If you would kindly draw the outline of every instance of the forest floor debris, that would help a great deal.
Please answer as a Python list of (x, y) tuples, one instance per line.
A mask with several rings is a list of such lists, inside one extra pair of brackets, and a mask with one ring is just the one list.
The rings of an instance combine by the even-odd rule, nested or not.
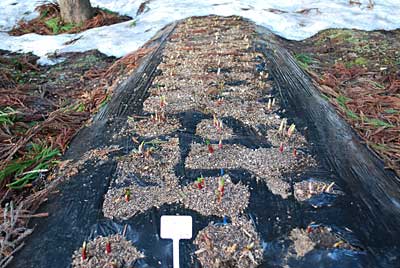
[(292, 52), (300, 65), (313, 78), (316, 85), (324, 96), (335, 106), (338, 111), (353, 127), (368, 146), (382, 158), (387, 166), (392, 169), (400, 176), (400, 68), (400, 30), (387, 32), (383, 31), (376, 31), (370, 32), (348, 29), (329, 29), (321, 32), (313, 37), (299, 42), (282, 40), (282, 44)]
[(128, 16), (122, 16), (105, 8), (94, 8), (94, 17), (81, 24), (68, 23), (64, 23), (62, 19), (59, 5), (55, 2), (49, 2), (38, 6), (34, 9), (40, 13), (38, 17), (28, 21), (21, 20), (14, 28), (9, 31), (10, 35), (18, 36), (30, 33), (36, 33), (42, 35), (53, 35), (65, 33), (78, 33), (92, 28), (115, 24), (132, 19)]

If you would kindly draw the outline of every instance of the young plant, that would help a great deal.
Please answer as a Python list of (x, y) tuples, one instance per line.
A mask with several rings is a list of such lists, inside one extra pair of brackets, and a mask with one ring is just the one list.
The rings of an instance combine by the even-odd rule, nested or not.
[(218, 121), (217, 116), (216, 118), (216, 114), (213, 114), (213, 123), (214, 127), (217, 127)]
[(87, 247), (86, 241), (84, 241), (82, 247), (81, 256), (82, 260), (86, 260), (87, 258), (87, 249), (86, 245)]
[(221, 132), (223, 128), (223, 124), (222, 120), (217, 120), (217, 131), (220, 132)]
[(288, 130), (287, 133), (288, 137), (291, 137), (293, 134), (295, 130), (295, 124), (291, 124), (291, 125)]
[(282, 154), (284, 150), (284, 146), (282, 141), (280, 144), (279, 150)]
[(160, 115), (160, 121), (161, 121), (165, 122), (166, 120), (167, 119), (164, 111), (162, 111)]
[(208, 148), (209, 153), (212, 154), (214, 153), (214, 149), (212, 145), (211, 145), (209, 140), (206, 140), (206, 144)]
[(160, 107), (162, 108), (167, 104), (165, 100), (165, 96), (164, 95), (160, 97)]
[(196, 183), (195, 184), (200, 191), (203, 187), (204, 189), (205, 184), (205, 180), (203, 176), (200, 177), (199, 176), (196, 180)]
[(328, 187), (326, 188), (325, 192), (329, 193), (330, 192), (331, 192), (333, 185), (334, 187), (335, 182), (331, 182), (333, 183), (330, 183)]
[(297, 151), (295, 147), (293, 150), (293, 156), (296, 157), (297, 155)]
[(108, 240), (106, 244), (106, 249), (105, 250), (106, 254), (110, 254), (111, 252), (111, 244)]
[(224, 99), (223, 97), (219, 98), (218, 97), (216, 104), (217, 102), (218, 107), (219, 106), (223, 103)]
[(283, 118), (281, 122), (279, 127), (278, 132), (279, 133), (283, 134), (286, 128), (287, 120), (286, 118)]
[(126, 202), (129, 202), (130, 200), (131, 194), (131, 190), (128, 188), (125, 189), (124, 197)]
[(220, 139), (218, 144), (218, 148), (221, 149), (223, 148), (222, 139)]
[(311, 195), (315, 193), (313, 189), (313, 185), (310, 181), (308, 184), (309, 195), (311, 198)]
[(138, 152), (137, 150), (138, 154), (143, 154), (144, 150), (144, 147), (145, 143), (146, 142), (142, 141), (138, 148)]
[(219, 183), (217, 191), (218, 202), (221, 202), (222, 198), (224, 194), (225, 181), (224, 178), (221, 178), (219, 181)]
[(272, 100), (270, 99), (268, 100), (267, 109), (270, 110), (272, 109)]

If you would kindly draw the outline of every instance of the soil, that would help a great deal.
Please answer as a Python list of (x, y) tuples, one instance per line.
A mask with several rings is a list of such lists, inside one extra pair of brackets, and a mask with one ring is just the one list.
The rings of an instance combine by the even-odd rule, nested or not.
[[(211, 154), (209, 153), (208, 146), (201, 144), (191, 144), (192, 149), (187, 158), (185, 164), (186, 168), (195, 169), (236, 169), (245, 168), (257, 177), (257, 179), (266, 182), (268, 187), (274, 194), (278, 194), (287, 199), (290, 194), (290, 184), (282, 179), (283, 174), (292, 173), (311, 166), (315, 165), (315, 161), (310, 157), (303, 153), (299, 153), (294, 156), (292, 147), (284, 148), (284, 152), (280, 152), (278, 148), (267, 148), (251, 149), (238, 145), (224, 145), (222, 149), (217, 149)], [(215, 145), (210, 145), (214, 148), (218, 147)]]
[[(145, 256), (133, 246), (131, 242), (127, 240), (122, 236), (117, 234), (107, 237), (98, 237), (93, 240), (86, 243), (85, 258), (83, 260), (83, 247), (79, 248), (79, 250), (75, 251), (72, 257), (72, 267), (99, 268), (123, 268), (132, 267), (137, 260)], [(110, 251), (108, 254), (106, 250), (108, 242)]]
[(320, 249), (343, 249), (355, 251), (361, 250), (360, 249), (352, 245), (341, 236), (333, 231), (333, 229), (327, 226), (311, 224), (306, 229), (302, 229), (296, 228), (292, 230), (290, 234), (290, 238), (294, 244), (294, 248), (297, 254), (297, 256), (302, 257), (315, 248)]
[(353, 127), (369, 147), (385, 161), (386, 166), (392, 169), (400, 176), (400, 91), (400, 31), (374, 31), (370, 32), (347, 29), (332, 29), (323, 31), (308, 39), (298, 42), (293, 41), (281, 40), (283, 45), (294, 54), (300, 66), (309, 73), (322, 93), (336, 107), (338, 111)]
[[(196, 182), (183, 188), (183, 194), (182, 203), (188, 208), (196, 211), (206, 216), (213, 215), (222, 217), (227, 216), (232, 218), (242, 214), (247, 207), (249, 202), (250, 193), (248, 187), (240, 182), (236, 184), (233, 184), (228, 174), (221, 177), (205, 177), (203, 183)], [(224, 180), (224, 189), (222, 193), (219, 189), (221, 180)]]
[(197, 248), (196, 254), (203, 268), (208, 268), (249, 267), (256, 267), (259, 265), (262, 258), (262, 248), (260, 243), (260, 239), (251, 221), (244, 218), (237, 218), (231, 223), (218, 226), (212, 223), (208, 226), (199, 232), (194, 242)]
[(172, 117), (166, 117), (162, 114), (157, 114), (157, 119), (155, 114), (147, 117), (143, 119), (128, 119), (128, 124), (129, 128), (119, 134), (124, 135), (130, 133), (128, 132), (134, 133), (139, 136), (147, 138), (155, 137), (170, 134), (178, 130), (181, 126), (179, 122), (176, 118)]
[(202, 120), (197, 126), (196, 130), (196, 134), (206, 140), (215, 140), (217, 141), (231, 139), (233, 138), (233, 131), (230, 127), (226, 127), (224, 122), (215, 118), (215, 120)]
[(294, 184), (294, 195), (297, 200), (302, 202), (308, 200), (313, 197), (316, 196), (323, 194), (338, 195), (344, 194), (335, 184), (334, 182), (325, 182), (312, 179), (308, 180), (307, 180), (299, 182)]

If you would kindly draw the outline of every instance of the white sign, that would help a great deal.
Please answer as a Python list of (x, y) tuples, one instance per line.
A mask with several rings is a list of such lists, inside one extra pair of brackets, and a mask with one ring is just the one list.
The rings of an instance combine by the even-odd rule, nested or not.
[(192, 216), (166, 215), (161, 216), (160, 231), (160, 237), (163, 239), (173, 239), (173, 268), (179, 268), (179, 239), (192, 239)]

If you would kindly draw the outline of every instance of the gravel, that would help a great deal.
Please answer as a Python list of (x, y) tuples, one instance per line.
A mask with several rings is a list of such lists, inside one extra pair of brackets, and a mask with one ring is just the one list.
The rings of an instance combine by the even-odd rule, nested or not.
[[(220, 119), (215, 119), (217, 120), (214, 124), (214, 120), (212, 120), (206, 119), (208, 120), (203, 120), (197, 125), (196, 130), (196, 134), (205, 139), (212, 140), (225, 140), (233, 138), (233, 130), (225, 125), (222, 120)], [(218, 123), (218, 121), (222, 121), (222, 127), (220, 127), (220, 123)]]
[[(132, 267), (131, 264), (136, 260), (144, 257), (143, 253), (139, 252), (130, 242), (120, 235), (116, 234), (108, 237), (98, 237), (91, 241), (87, 242), (86, 247), (86, 258), (84, 261), (82, 258), (82, 247), (75, 251), (72, 257), (72, 267), (75, 268), (125, 268)], [(106, 244), (110, 242), (111, 252), (106, 254)]]
[(262, 259), (262, 248), (260, 244), (260, 239), (251, 221), (243, 218), (238, 218), (231, 222), (225, 225), (218, 225), (211, 223), (207, 227), (200, 231), (194, 241), (197, 249), (195, 253), (203, 268), (217, 268), (240, 267), (246, 268), (257, 267), (260, 263)]
[(126, 131), (134, 133), (142, 137), (147, 137), (145, 138), (153, 137), (170, 134), (178, 130), (181, 126), (178, 119), (167, 115), (165, 119), (159, 119), (161, 114), (157, 114), (157, 120), (155, 120), (155, 116), (156, 115), (152, 114), (153, 117), (147, 115), (145, 118), (136, 120), (134, 119), (128, 119), (128, 125), (130, 127)]
[[(240, 182), (236, 184), (233, 184), (228, 174), (221, 177), (205, 177), (203, 186), (199, 186), (197, 182), (190, 184), (183, 189), (184, 195), (182, 201), (185, 207), (196, 211), (204, 215), (210, 215), (235, 217), (242, 213), (247, 206), (248, 206), (250, 194), (248, 187)], [(225, 183), (224, 188), (224, 192), (220, 201), (219, 198), (218, 186), (222, 178)]]
[(151, 155), (146, 156), (144, 153), (140, 154), (135, 152), (128, 156), (123, 158), (118, 162), (117, 171), (118, 176), (114, 179), (113, 184), (119, 186), (125, 186), (131, 184), (138, 183), (138, 181), (143, 181), (148, 183), (161, 185), (165, 183), (169, 183), (171, 180), (176, 181), (177, 179), (174, 174), (174, 166), (178, 164), (180, 160), (179, 139), (172, 137), (165, 141), (154, 140), (154, 145), (148, 144), (150, 145), (143, 150), (148, 150), (153, 147)]
[(358, 248), (353, 246), (341, 236), (333, 231), (333, 229), (327, 226), (310, 224), (306, 229), (302, 229), (296, 228), (291, 231), (289, 238), (293, 241), (294, 245), (294, 249), (297, 254), (297, 256), (301, 257), (305, 255), (314, 249), (344, 249), (356, 251), (361, 250)]
[[(113, 219), (123, 219), (123, 220), (131, 218), (140, 212), (144, 212), (151, 208), (155, 207), (157, 208), (164, 204), (171, 204), (179, 201), (179, 190), (177, 185), (170, 185), (167, 187), (154, 186), (142, 187), (135, 185), (130, 185), (132, 186), (121, 188), (113, 188), (109, 190), (105, 196), (103, 207), (103, 212), (105, 217)], [(130, 190), (130, 195), (128, 201), (126, 198), (126, 192)]]
[(296, 199), (297, 200), (301, 202), (308, 200), (315, 196), (321, 195), (321, 194), (325, 193), (333, 195), (341, 195), (345, 194), (333, 183), (335, 182), (325, 182), (313, 179), (309, 179), (311, 180), (305, 180), (294, 184), (294, 195)]
[[(186, 168), (195, 169), (237, 169), (242, 168), (247, 170), (256, 176), (259, 181), (264, 181), (272, 192), (286, 198), (290, 195), (290, 184), (283, 180), (283, 175), (287, 173), (291, 173), (302, 169), (307, 166), (315, 165), (315, 161), (309, 156), (301, 154), (294, 155), (289, 150), (285, 150), (281, 153), (278, 148), (268, 148), (250, 149), (240, 145), (232, 145), (230, 144), (224, 145), (222, 149), (215, 149), (211, 155), (206, 144), (202, 144), (194, 143), (188, 156), (185, 163)], [(218, 148), (214, 144), (212, 148)]]

